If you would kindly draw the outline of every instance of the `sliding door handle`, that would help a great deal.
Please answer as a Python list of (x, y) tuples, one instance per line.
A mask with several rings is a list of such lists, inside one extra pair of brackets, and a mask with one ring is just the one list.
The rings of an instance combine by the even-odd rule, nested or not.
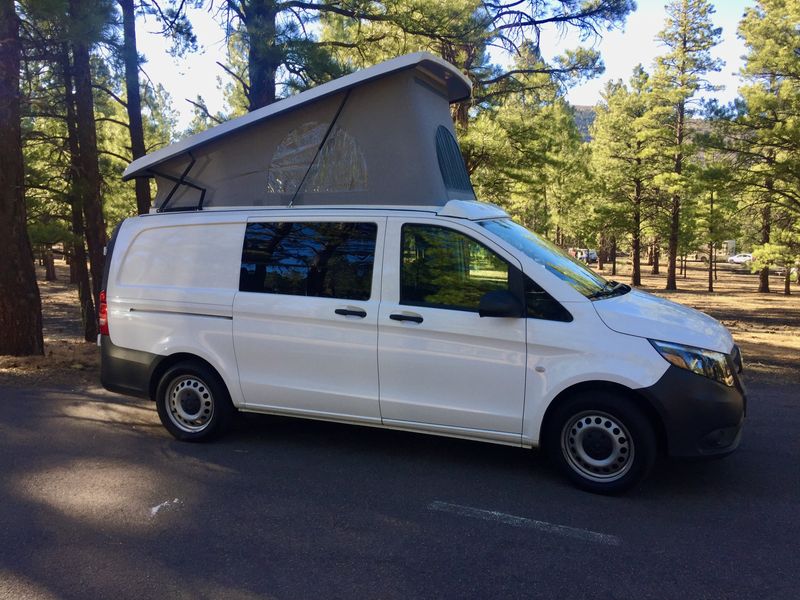
[(335, 310), (335, 314), (345, 316), (352, 316), (361, 318), (365, 318), (367, 316), (367, 312), (362, 309), (344, 309), (340, 308)]
[(396, 314), (390, 314), (389, 318), (396, 321), (408, 321), (416, 323), (423, 323), (423, 317), (418, 315)]

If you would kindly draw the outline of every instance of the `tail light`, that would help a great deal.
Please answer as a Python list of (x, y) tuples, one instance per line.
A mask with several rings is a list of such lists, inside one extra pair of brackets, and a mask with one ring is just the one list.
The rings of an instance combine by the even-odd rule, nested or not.
[(105, 291), (101, 291), (99, 297), (98, 319), (99, 327), (99, 333), (106, 336), (110, 335), (108, 323), (108, 310)]

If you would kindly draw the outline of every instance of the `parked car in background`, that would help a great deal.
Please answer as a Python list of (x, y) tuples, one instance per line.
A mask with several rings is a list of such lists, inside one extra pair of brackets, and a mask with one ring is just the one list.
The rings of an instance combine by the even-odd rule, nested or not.
[[(791, 267), (789, 271), (791, 281), (797, 281), (798, 276), (800, 273), (800, 267), (794, 266), (796, 267)], [(778, 276), (784, 277), (786, 274), (786, 266), (780, 267), (776, 269), (774, 274)]]
[(728, 258), (727, 262), (733, 264), (749, 264), (753, 260), (752, 254), (748, 253), (742, 253), (735, 255)]

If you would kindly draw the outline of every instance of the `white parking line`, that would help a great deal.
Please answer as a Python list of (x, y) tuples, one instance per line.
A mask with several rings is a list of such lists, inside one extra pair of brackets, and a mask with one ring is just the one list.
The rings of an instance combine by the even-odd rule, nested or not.
[(496, 522), (517, 527), (532, 529), (589, 542), (615, 546), (621, 545), (621, 540), (618, 536), (600, 533), (584, 529), (570, 527), (508, 514), (500, 512), (481, 509), (438, 501), (433, 501), (428, 506), (428, 510), (451, 513), (461, 516)]

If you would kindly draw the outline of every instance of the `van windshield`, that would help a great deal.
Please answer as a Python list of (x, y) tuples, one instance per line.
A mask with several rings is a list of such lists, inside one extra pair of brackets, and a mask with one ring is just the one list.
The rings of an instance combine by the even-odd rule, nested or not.
[(480, 221), (479, 224), (516, 248), (564, 281), (580, 293), (588, 298), (594, 299), (627, 292), (630, 288), (608, 281), (580, 262), (571, 257), (554, 244), (507, 218)]

